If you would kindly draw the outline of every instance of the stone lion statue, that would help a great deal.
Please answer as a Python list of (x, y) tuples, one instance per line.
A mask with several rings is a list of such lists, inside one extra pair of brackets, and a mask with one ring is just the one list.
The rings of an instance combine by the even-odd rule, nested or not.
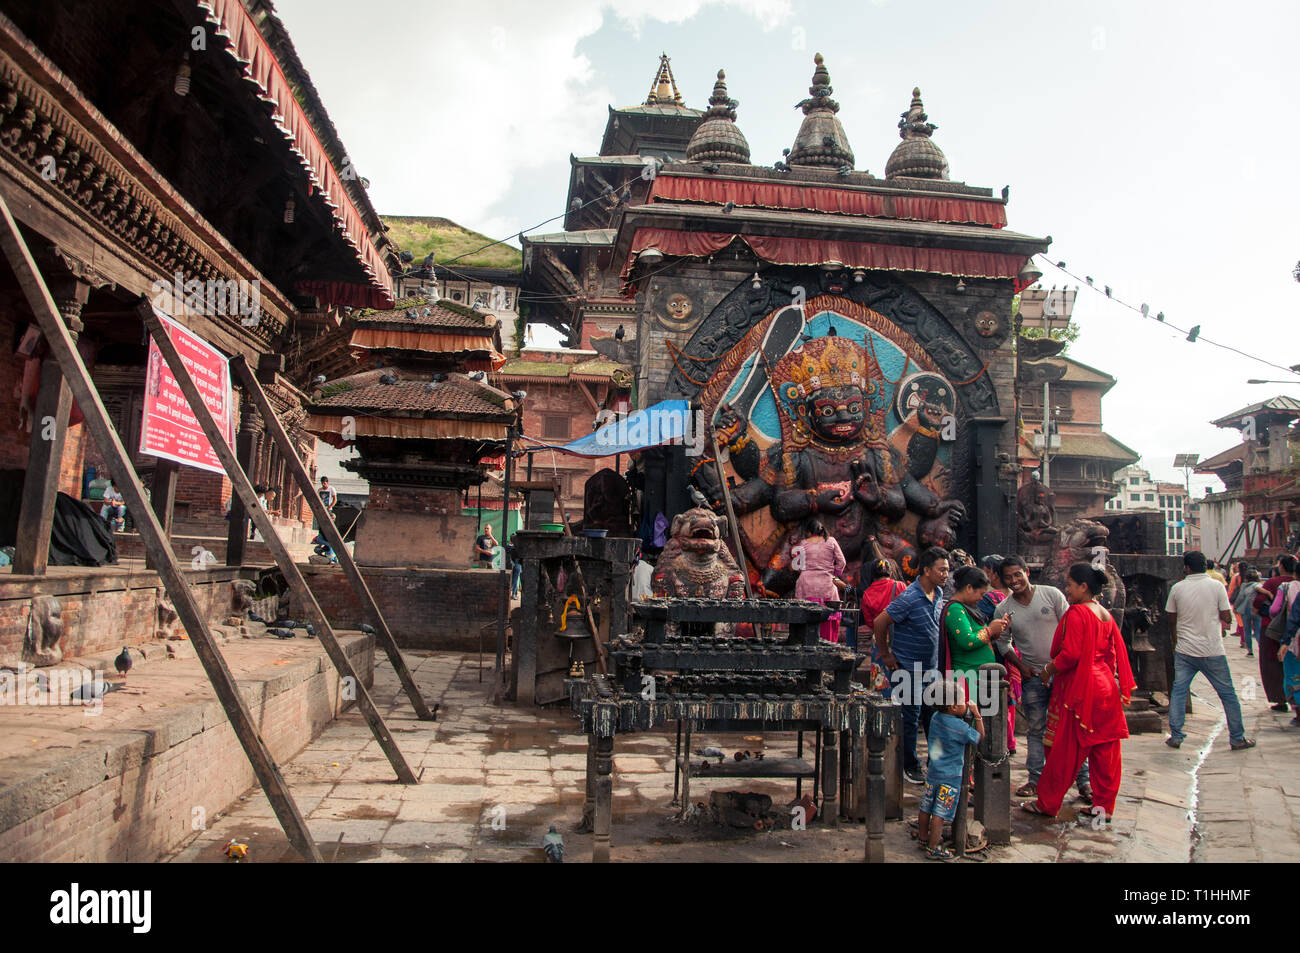
[(652, 579), (652, 591), (655, 597), (688, 598), (738, 599), (745, 597), (744, 580), (740, 568), (723, 541), (723, 533), (726, 527), (726, 520), (706, 508), (695, 507), (676, 516), (671, 524), (670, 537), (659, 557)]

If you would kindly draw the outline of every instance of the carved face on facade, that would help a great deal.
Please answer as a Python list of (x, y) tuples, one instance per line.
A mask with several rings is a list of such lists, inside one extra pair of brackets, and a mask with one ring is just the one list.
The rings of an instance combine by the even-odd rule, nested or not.
[(665, 303), (665, 319), (668, 324), (679, 327), (684, 327), (689, 324), (694, 306), (690, 298), (680, 292), (670, 295)]
[(978, 334), (986, 338), (991, 337), (998, 332), (1000, 322), (996, 315), (988, 311), (981, 311), (975, 317), (974, 326)]
[(865, 402), (861, 387), (854, 385), (821, 388), (811, 393), (805, 400), (800, 411), (815, 434), (823, 440), (834, 443), (849, 442), (858, 438), (865, 422)]

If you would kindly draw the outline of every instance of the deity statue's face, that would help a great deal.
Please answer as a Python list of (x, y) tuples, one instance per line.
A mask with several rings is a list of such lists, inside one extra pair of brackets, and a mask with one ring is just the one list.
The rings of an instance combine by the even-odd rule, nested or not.
[(804, 402), (810, 427), (821, 438), (830, 442), (848, 442), (857, 438), (862, 431), (865, 419), (865, 403), (862, 389), (856, 385), (823, 388), (813, 392)]

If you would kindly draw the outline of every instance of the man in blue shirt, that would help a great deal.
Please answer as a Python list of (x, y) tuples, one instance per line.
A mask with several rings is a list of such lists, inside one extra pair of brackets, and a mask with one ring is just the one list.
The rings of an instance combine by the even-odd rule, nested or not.
[(918, 726), (927, 732), (932, 710), (922, 705), (924, 683), (938, 677), (938, 652), (943, 607), (942, 588), (949, 572), (948, 555), (942, 548), (933, 547), (922, 552), (918, 560), (919, 576), (874, 620), (873, 630), (882, 661), (893, 673), (894, 698), (903, 705), (903, 739), (904, 777), (910, 783), (921, 784), (923, 779), (916, 753)]

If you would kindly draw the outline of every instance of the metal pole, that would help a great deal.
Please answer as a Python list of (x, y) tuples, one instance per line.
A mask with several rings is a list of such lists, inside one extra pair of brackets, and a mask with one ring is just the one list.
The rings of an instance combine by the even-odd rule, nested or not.
[[(497, 696), (501, 696), (504, 664), (506, 617), (508, 612), (509, 572), (503, 568), (500, 573), (500, 585), (498, 597), (497, 641), (496, 662)], [(505, 472), (503, 491), (502, 545), (504, 548), (513, 463), (512, 457), (516, 423), (512, 422), (507, 430)]]
[(1043, 401), (1044, 405), (1043, 418), (1043, 446), (1042, 469), (1042, 482), (1045, 487), (1050, 487), (1050, 384), (1044, 380), (1043, 389)]

